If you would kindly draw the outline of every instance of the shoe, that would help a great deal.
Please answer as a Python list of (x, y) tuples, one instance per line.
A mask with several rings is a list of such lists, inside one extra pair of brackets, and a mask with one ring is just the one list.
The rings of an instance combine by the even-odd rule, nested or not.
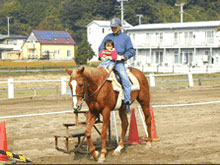
[(130, 107), (129, 102), (125, 102), (127, 103), (124, 103), (124, 107), (127, 114), (131, 114), (131, 110)]

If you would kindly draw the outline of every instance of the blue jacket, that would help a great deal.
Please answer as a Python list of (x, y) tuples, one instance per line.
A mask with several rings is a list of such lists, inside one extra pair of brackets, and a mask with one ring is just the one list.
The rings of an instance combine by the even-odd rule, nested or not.
[(107, 35), (106, 36), (103, 40), (100, 46), (99, 47), (99, 52), (103, 50), (104, 48), (105, 50), (105, 46), (104, 44), (107, 39), (111, 39), (114, 43), (114, 46), (118, 55), (126, 55), (126, 56), (128, 59), (135, 55), (135, 51), (131, 42), (131, 41), (130, 37), (127, 34), (120, 32), (119, 31), (118, 35), (116, 35), (113, 33), (111, 33)]

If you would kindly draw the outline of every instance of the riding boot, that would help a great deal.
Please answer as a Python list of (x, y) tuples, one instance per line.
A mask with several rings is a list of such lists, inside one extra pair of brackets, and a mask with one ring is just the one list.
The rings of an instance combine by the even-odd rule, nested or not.
[(131, 111), (129, 102), (125, 102), (127, 103), (124, 103), (124, 108), (127, 114), (131, 114)]

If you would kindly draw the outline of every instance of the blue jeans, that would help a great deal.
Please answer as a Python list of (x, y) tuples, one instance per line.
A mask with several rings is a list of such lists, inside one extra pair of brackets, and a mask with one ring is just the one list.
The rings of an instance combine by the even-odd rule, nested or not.
[(115, 62), (108, 59), (109, 60), (103, 61), (98, 65), (106, 69), (108, 68), (111, 69), (113, 68)]
[(119, 75), (121, 79), (124, 93), (125, 98), (124, 103), (129, 102), (130, 105), (131, 102), (130, 98), (131, 96), (131, 86), (132, 86), (128, 77), (127, 72), (127, 68), (125, 66), (124, 62), (118, 61), (120, 62), (117, 62), (114, 68), (119, 74)]

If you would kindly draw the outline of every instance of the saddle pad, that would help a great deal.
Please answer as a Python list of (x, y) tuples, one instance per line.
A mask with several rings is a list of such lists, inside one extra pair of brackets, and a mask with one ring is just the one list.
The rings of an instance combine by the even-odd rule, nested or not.
[[(131, 91), (138, 90), (140, 90), (140, 86), (138, 81), (136, 77), (131, 73), (129, 69), (127, 69), (127, 73), (129, 78), (132, 85)], [(121, 85), (118, 81), (113, 71), (108, 79), (108, 81), (112, 81), (113, 89), (114, 91), (121, 92), (119, 91), (123, 90)], [(109, 74), (109, 70), (107, 69), (106, 70)]]
[[(122, 103), (122, 101), (124, 98), (124, 94), (123, 89), (121, 85), (117, 80), (113, 71), (108, 79), (108, 81), (112, 81), (113, 90), (117, 92), (119, 92), (117, 100), (117, 102), (114, 108), (115, 110), (120, 108)], [(140, 89), (140, 86), (138, 81), (136, 77), (131, 73), (129, 69), (128, 68), (127, 73), (129, 78), (132, 85), (131, 91), (138, 90)], [(106, 70), (109, 74), (109, 70), (106, 69)]]

